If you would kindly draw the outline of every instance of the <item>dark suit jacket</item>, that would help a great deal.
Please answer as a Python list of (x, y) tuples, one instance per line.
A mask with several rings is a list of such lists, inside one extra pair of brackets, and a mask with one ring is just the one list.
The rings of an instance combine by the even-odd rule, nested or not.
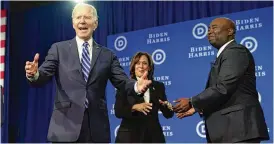
[(89, 109), (90, 123), (92, 138), (93, 142), (110, 142), (110, 130), (107, 109), (105, 91), (108, 79), (109, 79), (116, 88), (130, 93), (134, 93), (134, 80), (129, 80), (122, 68), (114, 53), (108, 49), (95, 43), (93, 43), (92, 57), (90, 74), (87, 82), (84, 80), (77, 48), (76, 39), (54, 43), (48, 52), (48, 53), (43, 64), (39, 68), (39, 77), (37, 81), (31, 83), (35, 85), (41, 85), (47, 83), (55, 75), (57, 90), (54, 102), (54, 108), (50, 122), (48, 133), (48, 140), (51, 141), (71, 142), (77, 140), (80, 132), (85, 109), (84, 102), (87, 95), (89, 102)]
[(145, 135), (150, 137), (154, 143), (164, 143), (165, 139), (163, 133), (162, 128), (159, 122), (158, 115), (158, 110), (161, 110), (165, 118), (171, 118), (174, 113), (165, 106), (160, 105), (159, 100), (165, 101), (167, 100), (165, 92), (165, 87), (163, 83), (155, 81), (153, 81), (149, 89), (150, 91), (150, 101), (153, 105), (152, 109), (148, 115), (144, 115), (143, 113), (139, 112), (133, 112), (131, 111), (133, 104), (144, 103), (144, 98), (140, 97), (137, 99), (132, 96), (128, 96), (118, 91), (117, 90), (115, 106), (114, 108), (116, 117), (122, 118), (121, 124), (117, 134), (116, 141), (118, 143), (142, 143)]
[(234, 40), (223, 51), (216, 60), (211, 69), (206, 88), (202, 93), (192, 98), (192, 103), (194, 107), (203, 110), (203, 114), (208, 132), (209, 137), (211, 142), (218, 143), (228, 142), (226, 143), (236, 142), (257, 138), (262, 140), (269, 139), (269, 137), (262, 108), (258, 100), (258, 94), (256, 88), (255, 65), (253, 57), (249, 50), (243, 46), (238, 44)]

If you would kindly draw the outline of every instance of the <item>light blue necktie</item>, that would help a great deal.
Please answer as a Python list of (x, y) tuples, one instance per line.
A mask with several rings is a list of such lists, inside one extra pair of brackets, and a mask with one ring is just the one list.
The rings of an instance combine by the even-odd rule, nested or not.
[[(89, 46), (88, 42), (84, 42), (82, 46), (83, 47), (82, 52), (82, 57), (81, 62), (82, 66), (82, 70), (85, 81), (87, 82), (90, 70), (91, 61), (90, 60), (90, 55), (88, 50), (88, 46)], [(85, 107), (88, 108), (88, 104), (89, 104), (87, 97), (86, 96), (85, 103)]]

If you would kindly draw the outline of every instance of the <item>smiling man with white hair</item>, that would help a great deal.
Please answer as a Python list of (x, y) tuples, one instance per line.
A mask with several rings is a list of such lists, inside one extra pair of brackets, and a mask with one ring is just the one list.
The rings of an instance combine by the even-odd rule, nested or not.
[(83, 3), (78, 3), (74, 8), (72, 12), (72, 17), (73, 27), (75, 31), (77, 36), (81, 39), (86, 40), (84, 41), (91, 39), (93, 33), (97, 27), (98, 25), (98, 17), (96, 9), (91, 5)]
[(27, 78), (32, 85), (45, 85), (54, 75), (57, 88), (54, 104), (54, 108), (50, 122), (48, 133), (48, 141), (53, 142), (67, 142), (90, 143), (99, 142), (110, 143), (110, 127), (107, 108), (105, 92), (108, 79), (119, 90), (125, 91), (127, 93), (133, 95), (144, 93), (152, 81), (147, 80), (147, 72), (139, 81), (129, 80), (114, 53), (108, 49), (96, 43), (92, 38), (93, 33), (96, 29), (98, 25), (98, 18), (96, 10), (92, 5), (80, 3), (74, 7), (72, 14), (72, 19), (73, 27), (76, 33), (76, 37), (70, 40), (56, 43), (52, 45), (42, 65), (38, 68), (38, 64), (39, 54), (36, 54), (32, 62), (27, 61), (25, 68)]

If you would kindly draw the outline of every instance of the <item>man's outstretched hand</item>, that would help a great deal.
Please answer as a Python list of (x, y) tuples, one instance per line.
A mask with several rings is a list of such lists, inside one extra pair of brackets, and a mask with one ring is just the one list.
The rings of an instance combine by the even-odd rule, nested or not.
[(187, 111), (183, 113), (176, 113), (177, 118), (180, 118), (181, 119), (185, 117), (191, 116), (196, 112), (194, 108), (192, 108)]
[(178, 99), (174, 101), (176, 104), (173, 108), (173, 111), (177, 113), (183, 113), (187, 111), (191, 108), (193, 107), (191, 106), (188, 98), (181, 98), (179, 99)]
[(37, 73), (38, 69), (38, 65), (39, 55), (37, 52), (35, 56), (34, 55), (34, 60), (31, 62), (27, 61), (25, 67), (26, 75), (28, 78), (35, 77), (33, 76)]

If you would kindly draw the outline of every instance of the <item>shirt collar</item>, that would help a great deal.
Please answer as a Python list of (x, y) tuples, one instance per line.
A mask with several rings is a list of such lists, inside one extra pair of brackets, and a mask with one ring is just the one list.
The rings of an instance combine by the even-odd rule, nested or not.
[[(85, 41), (82, 39), (80, 39), (77, 35), (76, 37), (76, 41), (79, 46), (82, 46)], [(91, 38), (87, 41), (89, 45), (89, 47), (92, 47), (93, 39)]]
[(219, 55), (220, 55), (227, 45), (233, 41), (235, 40), (233, 39), (231, 40), (226, 43), (218, 50), (217, 57), (217, 59)]

